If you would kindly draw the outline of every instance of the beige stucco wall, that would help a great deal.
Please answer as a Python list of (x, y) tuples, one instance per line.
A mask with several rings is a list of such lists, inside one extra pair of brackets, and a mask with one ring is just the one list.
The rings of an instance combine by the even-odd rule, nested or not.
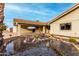
[[(50, 24), (50, 34), (55, 34), (68, 36), (72, 36), (79, 37), (79, 8), (77, 9), (63, 17), (53, 23)], [(72, 23), (71, 26), (71, 30), (60, 30), (60, 24), (63, 23), (68, 23), (66, 22), (71, 22)]]
[(45, 26), (43, 26), (43, 33), (49, 33), (49, 31), (47, 27)]
[(25, 35), (29, 33), (32, 33), (32, 30), (24, 29), (25, 28), (20, 28), (20, 33), (21, 35)]
[(16, 26), (16, 30), (18, 35), (25, 35), (29, 33), (32, 33), (32, 30), (25, 29), (21, 27), (22, 26), (18, 24), (18, 26)]
[(47, 32), (46, 31), (46, 29), (44, 25), (43, 27), (43, 33)]
[(13, 33), (14, 33), (18, 32), (16, 31), (16, 27), (13, 28)]

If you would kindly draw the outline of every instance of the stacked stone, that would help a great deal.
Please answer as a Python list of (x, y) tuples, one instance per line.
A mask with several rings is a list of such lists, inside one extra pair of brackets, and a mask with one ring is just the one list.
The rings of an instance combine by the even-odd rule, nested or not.
[(2, 26), (3, 28), (2, 24), (3, 26), (4, 14), (4, 3), (0, 3), (0, 47), (2, 45), (3, 41), (3, 37), (2, 33), (3, 29)]

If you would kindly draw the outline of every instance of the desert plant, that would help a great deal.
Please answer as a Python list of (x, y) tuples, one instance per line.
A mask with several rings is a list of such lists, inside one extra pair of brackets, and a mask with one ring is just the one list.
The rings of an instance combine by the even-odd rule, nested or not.
[(76, 38), (70, 38), (69, 41), (70, 42), (76, 43), (76, 41), (77, 43)]
[(34, 42), (38, 41), (39, 35), (33, 35), (33, 37), (31, 38), (33, 38), (32, 42)]
[(37, 40), (39, 37), (39, 35), (34, 35), (34, 38)]
[(0, 23), (0, 30), (6, 30), (7, 26), (3, 23)]

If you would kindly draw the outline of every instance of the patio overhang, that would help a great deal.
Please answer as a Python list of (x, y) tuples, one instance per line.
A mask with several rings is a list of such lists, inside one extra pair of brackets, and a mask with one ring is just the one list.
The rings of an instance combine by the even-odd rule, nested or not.
[(14, 25), (17, 26), (15, 25), (19, 24), (23, 26), (50, 26), (45, 22), (39, 22), (27, 20), (18, 19), (14, 19)]

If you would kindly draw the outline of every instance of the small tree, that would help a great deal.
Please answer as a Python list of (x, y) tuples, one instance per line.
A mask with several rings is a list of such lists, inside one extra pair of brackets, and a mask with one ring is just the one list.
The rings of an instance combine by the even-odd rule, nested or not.
[(36, 22), (39, 22), (39, 20), (36, 20)]
[(3, 24), (4, 18), (4, 6), (5, 4), (4, 3), (0, 3), (0, 48), (3, 43), (3, 37), (2, 32), (5, 28), (6, 30), (6, 26)]
[(3, 30), (1, 31), (6, 30), (7, 26), (3, 23), (0, 23), (0, 30)]

